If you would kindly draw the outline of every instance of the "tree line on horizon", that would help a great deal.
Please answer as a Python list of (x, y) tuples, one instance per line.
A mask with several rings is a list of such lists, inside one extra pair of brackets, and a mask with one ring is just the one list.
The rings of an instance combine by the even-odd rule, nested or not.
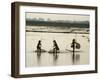
[(26, 26), (49, 26), (53, 27), (51, 26), (56, 27), (60, 26), (63, 27), (74, 27), (85, 28), (89, 28), (89, 21), (72, 21), (58, 20), (54, 20), (56, 21), (52, 20), (48, 19), (49, 20), (39, 19), (26, 19)]

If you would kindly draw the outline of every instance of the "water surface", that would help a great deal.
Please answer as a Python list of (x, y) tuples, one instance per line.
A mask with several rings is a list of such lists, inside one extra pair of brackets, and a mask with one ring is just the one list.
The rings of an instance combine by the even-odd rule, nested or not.
[[(82, 34), (66, 33), (48, 33), (32, 32), (26, 32), (26, 50), (25, 61), (26, 59), (25, 63), (26, 67), (35, 67), (39, 66), (37, 67), (44, 66), (60, 66), (75, 65), (80, 65), (89, 64), (89, 34)], [(73, 38), (75, 38), (77, 41), (78, 42), (81, 44), (81, 49), (77, 51), (79, 52), (75, 52), (74, 56), (73, 53), (71, 50), (72, 50), (70, 46)], [(61, 52), (62, 53), (52, 54), (48, 53), (49, 50), (53, 49), (53, 40), (56, 40)], [(35, 52), (37, 44), (40, 39), (42, 42), (41, 41), (42, 45), (42, 49), (44, 49), (48, 52), (41, 53), (37, 53)]]

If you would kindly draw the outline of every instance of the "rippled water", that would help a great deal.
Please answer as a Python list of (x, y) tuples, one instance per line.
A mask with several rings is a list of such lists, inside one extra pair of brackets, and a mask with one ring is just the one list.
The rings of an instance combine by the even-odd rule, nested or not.
[[(25, 55), (26, 62), (25, 60), (26, 67), (44, 66), (56, 66), (71, 65), (89, 64), (89, 34), (81, 34), (65, 33), (48, 33), (32, 32), (26, 32), (26, 57)], [(77, 41), (78, 42), (81, 44), (81, 49), (74, 53), (74, 56), (72, 50), (70, 46), (71, 43), (73, 38), (75, 38)], [(59, 47), (61, 52), (56, 54), (52, 54), (48, 53), (48, 51), (53, 49), (53, 40), (57, 40), (56, 41)], [(37, 53), (35, 52), (38, 41), (39, 40), (43, 41), (41, 42), (42, 44), (42, 49), (44, 49), (47, 51), (43, 53)]]

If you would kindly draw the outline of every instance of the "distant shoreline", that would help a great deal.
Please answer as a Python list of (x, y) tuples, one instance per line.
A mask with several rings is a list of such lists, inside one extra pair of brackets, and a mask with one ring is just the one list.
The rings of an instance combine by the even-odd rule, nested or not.
[(69, 27), (67, 28), (74, 26), (72, 27), (84, 28), (82, 27), (86, 28), (89, 28), (89, 22), (87, 21), (76, 21), (78, 22), (74, 21), (48, 21), (34, 20), (26, 20), (26, 26), (53, 26), (58, 27), (60, 26), (65, 27)]
[(84, 34), (90, 34), (87, 32), (60, 32), (48, 31), (36, 31), (26, 30), (26, 32), (35, 32), (48, 33), (71, 33)]

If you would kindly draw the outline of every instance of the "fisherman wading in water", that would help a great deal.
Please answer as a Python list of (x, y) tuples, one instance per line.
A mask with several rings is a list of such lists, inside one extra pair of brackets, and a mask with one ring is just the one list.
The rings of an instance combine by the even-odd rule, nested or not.
[(73, 39), (71, 44), (71, 48), (73, 48), (73, 55), (75, 52), (75, 47), (76, 43), (75, 39)]
[(73, 39), (71, 44), (71, 48), (73, 48), (73, 55), (75, 53), (75, 49), (80, 49), (80, 44), (75, 41), (77, 40)]
[(42, 44), (41, 46), (41, 40), (39, 40), (37, 46), (37, 52), (41, 52), (41, 48)]
[(58, 53), (56, 52), (60, 49), (59, 48), (57, 44), (56, 40), (53, 40), (53, 53)]

